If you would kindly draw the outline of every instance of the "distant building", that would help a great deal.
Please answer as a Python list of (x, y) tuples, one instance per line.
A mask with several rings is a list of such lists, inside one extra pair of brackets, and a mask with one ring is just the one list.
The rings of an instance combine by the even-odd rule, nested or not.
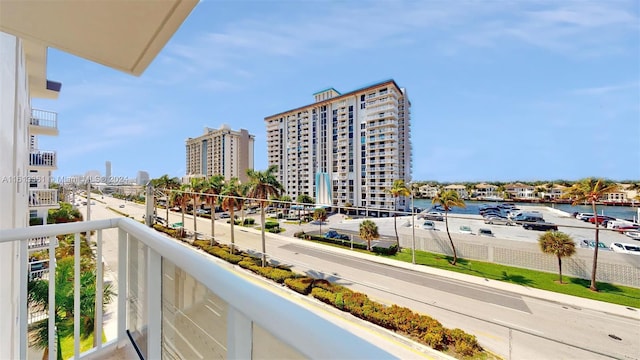
[(479, 184), (475, 185), (474, 193), (471, 195), (480, 200), (487, 199), (492, 199), (501, 198), (502, 196), (498, 190), (498, 186), (490, 184), (484, 183)]
[(444, 188), (445, 191), (455, 191), (461, 199), (468, 199), (469, 195), (464, 185), (457, 184), (454, 184), (446, 186)]
[(136, 180), (136, 184), (139, 185), (145, 185), (149, 182), (150, 178), (148, 172), (140, 170), (140, 171), (137, 172)]
[(110, 161), (106, 161), (105, 164), (105, 175), (107, 182), (109, 182), (111, 178), (112, 175), (111, 170), (111, 163)]
[(341, 93), (331, 88), (316, 93), (314, 103), (266, 117), (268, 163), (277, 167), (276, 175), (288, 195), (294, 199), (304, 194), (315, 198), (318, 187), (316, 181), (327, 177), (315, 175), (327, 173), (332, 201), (333, 206), (343, 206), (350, 204), (355, 206), (391, 210), (398, 208), (408, 209), (410, 202), (408, 197), (396, 199), (386, 191), (391, 188), (394, 180), (400, 179), (409, 184), (411, 179), (410, 103), (405, 89), (398, 86), (394, 80), (387, 80), (346, 93)]
[(254, 169), (254, 136), (244, 129), (237, 131), (231, 130), (229, 126), (225, 124), (218, 129), (205, 128), (203, 135), (196, 138), (187, 138), (186, 143), (186, 178), (197, 177), (209, 177), (215, 175), (223, 175), (226, 181), (236, 176), (243, 183), (248, 181), (246, 173), (247, 169)]
[(535, 194), (535, 190), (534, 186), (524, 184), (520, 183), (512, 183), (504, 186), (506, 193), (510, 195), (508, 196), (513, 199), (519, 199), (530, 200), (536, 198)]
[(425, 198), (435, 198), (439, 190), (439, 187), (435, 185), (426, 184), (419, 187), (419, 189), (420, 197)]

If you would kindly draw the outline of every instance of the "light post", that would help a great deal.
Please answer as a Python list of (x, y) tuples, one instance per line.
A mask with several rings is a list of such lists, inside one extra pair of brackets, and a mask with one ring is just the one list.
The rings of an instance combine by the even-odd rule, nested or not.
[(412, 220), (412, 264), (416, 264), (415, 255), (416, 248), (415, 235), (415, 226), (416, 228), (415, 219), (415, 213), (414, 200), (413, 189), (411, 189), (411, 200)]

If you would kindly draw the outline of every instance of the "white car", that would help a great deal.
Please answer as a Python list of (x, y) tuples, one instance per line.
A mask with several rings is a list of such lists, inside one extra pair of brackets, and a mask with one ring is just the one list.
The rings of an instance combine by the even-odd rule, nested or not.
[(617, 242), (613, 242), (610, 246), (610, 249), (615, 252), (622, 253), (638, 255), (640, 255), (640, 246), (635, 245), (631, 244)]
[(435, 224), (434, 222), (430, 220), (425, 220), (422, 226), (423, 229), (428, 230), (435, 230)]
[(640, 240), (640, 231), (626, 231), (624, 234), (634, 240)]
[(580, 220), (584, 220), (588, 218), (592, 217), (595, 215), (592, 213), (579, 213), (576, 215), (576, 219)]
[(465, 225), (461, 226), (460, 225), (459, 232), (463, 234), (468, 234), (473, 235), (473, 233), (470, 227)]

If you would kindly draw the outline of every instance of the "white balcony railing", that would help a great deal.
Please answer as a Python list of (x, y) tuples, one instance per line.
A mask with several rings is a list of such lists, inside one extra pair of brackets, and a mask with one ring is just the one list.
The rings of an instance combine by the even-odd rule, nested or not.
[(46, 207), (50, 208), (54, 208), (59, 206), (58, 201), (58, 191), (55, 189), (29, 189), (29, 206), (32, 208)]
[(29, 165), (33, 167), (46, 168), (54, 169), (57, 168), (56, 153), (55, 151), (33, 150), (30, 153), (29, 161)]
[[(283, 297), (261, 284), (237, 273), (228, 265), (165, 236), (129, 218), (113, 219), (40, 226), (16, 229), (0, 230), (0, 243), (20, 242), (20, 253), (26, 254), (29, 239), (75, 233), (74, 250), (74, 349), (77, 358), (108, 355), (129, 342), (129, 336), (137, 342), (138, 349), (147, 360), (173, 357), (198, 358), (238, 358), (249, 359), (255, 356), (277, 358), (296, 356), (307, 358), (345, 358), (390, 359), (393, 355), (370, 342), (343, 328), (337, 323), (320, 316), (290, 297)], [(113, 316), (103, 317), (102, 307), (97, 305), (95, 322), (98, 334), (104, 333), (105, 321), (114, 321), (108, 327), (117, 329), (117, 337), (80, 354), (80, 233), (95, 232), (96, 242), (96, 259), (102, 259), (103, 243), (117, 248), (117, 265), (112, 270), (117, 282), (117, 303)], [(20, 334), (20, 358), (27, 358), (27, 324), (29, 320), (27, 304), (27, 283), (28, 275), (27, 258), (21, 264), (19, 323), (13, 333)], [(55, 359), (56, 348), (55, 335), (55, 276), (49, 276), (49, 359)], [(96, 265), (96, 304), (103, 304), (103, 264), (99, 261)], [(56, 252), (52, 240), (48, 249), (51, 259)], [(56, 262), (52, 261), (49, 267), (49, 274), (55, 274)], [(118, 241), (105, 241), (102, 237)]]
[(31, 133), (35, 135), (39, 134), (52, 135), (58, 135), (58, 128), (57, 113), (54, 112), (36, 109), (32, 109), (30, 121), (30, 129)]

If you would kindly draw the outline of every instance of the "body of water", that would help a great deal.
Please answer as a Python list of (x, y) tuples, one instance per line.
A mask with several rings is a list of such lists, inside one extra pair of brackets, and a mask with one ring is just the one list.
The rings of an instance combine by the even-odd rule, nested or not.
[[(598, 213), (613, 217), (620, 219), (637, 220), (638, 214), (638, 207), (611, 206), (599, 205), (597, 207)], [(552, 204), (536, 203), (530, 203), (508, 202), (514, 204), (517, 208), (524, 209), (528, 206), (541, 206), (552, 207), (566, 212), (570, 214), (574, 212), (592, 213), (592, 209), (591, 205), (584, 205), (572, 206), (569, 204)], [(479, 214), (479, 207), (483, 205), (498, 205), (500, 202), (474, 201), (465, 201), (466, 208), (454, 207), (450, 212), (457, 214)], [(423, 209), (428, 209), (433, 206), (430, 199), (414, 199), (414, 206)]]

